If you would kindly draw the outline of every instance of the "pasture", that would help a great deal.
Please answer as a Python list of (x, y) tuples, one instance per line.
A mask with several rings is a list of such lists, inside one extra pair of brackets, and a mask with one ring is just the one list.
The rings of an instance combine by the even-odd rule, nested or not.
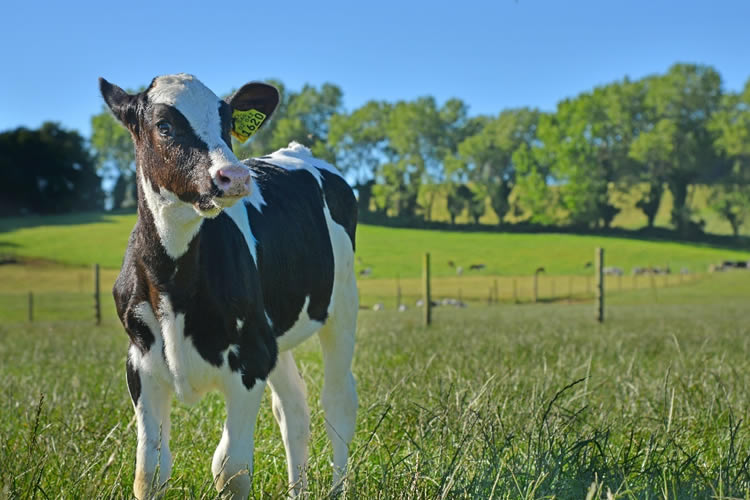
[[(659, 289), (650, 288), (646, 276), (637, 288), (627, 275), (620, 291), (610, 277), (606, 323), (596, 325), (585, 287), (594, 245), (605, 246), (609, 266), (661, 265), (704, 271), (709, 264), (728, 258), (748, 258), (748, 253), (697, 245), (592, 236), (483, 233), (460, 234), (361, 226), (358, 235), (358, 269), (372, 268), (372, 274), (359, 280), (364, 304), (386, 300), (385, 312), (361, 311), (354, 367), (361, 404), (345, 498), (750, 498), (750, 372), (749, 273), (741, 271), (703, 275), (657, 277)], [(3, 222), (0, 250), (18, 255), (25, 263), (0, 266), (0, 375), (4, 393), (0, 403), (0, 498), (130, 498), (134, 464), (135, 428), (124, 379), (127, 338), (115, 317), (109, 293), (133, 217), (84, 215), (36, 220), (24, 227), (10, 219)], [(175, 465), (167, 498), (216, 498), (210, 474), (210, 458), (220, 437), (225, 408), (218, 395), (210, 395), (194, 408), (173, 403), (172, 449)], [(319, 401), (322, 378), (321, 353), (315, 340), (295, 350), (313, 414), (309, 498), (327, 497), (331, 454)], [(287, 490), (284, 451), (267, 392), (257, 427), (254, 498), (283, 498)], [(437, 295), (449, 296), (460, 289), (469, 303), (467, 309), (436, 308), (432, 328), (422, 328), (420, 311), (395, 312), (394, 289), (399, 282), (406, 302), (416, 299), (421, 252), (432, 251)], [(515, 304), (508, 293), (513, 280), (523, 281), (541, 264), (562, 294), (539, 304)], [(90, 267), (96, 261), (102, 263), (103, 324), (93, 326)], [(488, 268), (459, 277), (446, 261), (457, 259), (457, 266), (484, 261)], [(33, 324), (25, 321), (25, 292), (35, 289), (38, 313)], [(499, 280), (501, 303), (488, 305), (483, 300), (494, 280)], [(575, 285), (573, 300), (565, 300), (570, 279)], [(552, 281), (541, 282), (543, 295)]]
[[(648, 289), (614, 296), (605, 325), (593, 323), (589, 304), (475, 306), (462, 310), (436, 309), (434, 327), (423, 329), (417, 312), (361, 312), (354, 366), (361, 407), (346, 498), (562, 498), (605, 497), (610, 491), (614, 498), (726, 498), (750, 496), (750, 428), (747, 423), (750, 404), (750, 327), (746, 319), (750, 280), (740, 272), (717, 275), (692, 285), (661, 290), (659, 304), (652, 303)], [(88, 321), (39, 322), (32, 324), (4, 322), (0, 328), (0, 374), (5, 395), (0, 401), (0, 493), (4, 498), (99, 497), (130, 497), (135, 439), (131, 409), (124, 383), (126, 336), (111, 318), (97, 328)], [(224, 404), (213, 394), (194, 408), (173, 404), (174, 477), (167, 498), (214, 498), (208, 463), (220, 435)], [(330, 451), (318, 402), (322, 376), (318, 344), (309, 341), (296, 352), (308, 388), (313, 417), (310, 498), (325, 498), (330, 472)], [(281, 498), (285, 492), (284, 450), (267, 399), (261, 411), (257, 433), (254, 495), (259, 498)]]

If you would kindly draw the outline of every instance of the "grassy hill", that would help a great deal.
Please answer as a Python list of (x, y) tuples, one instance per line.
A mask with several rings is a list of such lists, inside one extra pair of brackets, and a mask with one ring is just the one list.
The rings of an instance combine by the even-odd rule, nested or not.
[[(486, 269), (471, 274), (506, 276), (532, 275), (536, 268), (544, 267), (548, 275), (586, 274), (584, 265), (592, 260), (594, 247), (605, 247), (608, 265), (618, 266), (629, 272), (635, 266), (669, 266), (675, 271), (685, 268), (695, 271), (705, 271), (708, 265), (726, 259), (750, 259), (750, 252), (713, 247), (703, 244), (656, 241), (622, 237), (547, 233), (541, 234), (478, 232), (462, 232), (390, 228), (378, 226), (360, 225), (357, 236), (357, 270), (371, 268), (371, 278), (418, 277), (421, 272), (421, 257), (424, 252), (431, 252), (434, 276), (456, 276), (456, 271), (448, 262), (467, 268), (472, 264), (486, 264)], [(85, 214), (42, 217), (8, 218), (0, 220), (0, 253), (52, 261), (71, 266), (88, 266), (96, 262), (108, 269), (119, 269), (130, 231), (135, 221), (135, 215)]]

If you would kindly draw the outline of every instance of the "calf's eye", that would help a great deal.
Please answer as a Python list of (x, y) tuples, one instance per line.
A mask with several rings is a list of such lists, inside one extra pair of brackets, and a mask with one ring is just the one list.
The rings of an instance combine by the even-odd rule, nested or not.
[(171, 136), (172, 134), (172, 129), (173, 131), (171, 124), (165, 121), (161, 121), (157, 123), (157, 128), (160, 134), (161, 135), (166, 137), (167, 136)]

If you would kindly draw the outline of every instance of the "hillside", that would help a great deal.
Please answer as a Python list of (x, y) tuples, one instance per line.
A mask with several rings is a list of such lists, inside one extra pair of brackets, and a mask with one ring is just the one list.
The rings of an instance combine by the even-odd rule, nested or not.
[[(750, 252), (718, 248), (702, 244), (655, 241), (623, 237), (547, 233), (531, 234), (483, 232), (462, 232), (390, 228), (378, 226), (360, 225), (357, 235), (357, 270), (371, 268), (371, 278), (418, 277), (421, 271), (421, 256), (426, 250), (432, 254), (434, 276), (452, 276), (457, 272), (449, 263), (467, 268), (472, 264), (486, 264), (486, 269), (471, 272), (486, 275), (520, 276), (532, 274), (539, 267), (544, 267), (547, 275), (585, 274), (584, 264), (592, 260), (594, 246), (605, 247), (607, 264), (621, 267), (628, 273), (635, 266), (670, 266), (674, 272), (684, 268), (694, 271), (705, 271), (708, 265), (726, 259), (750, 259)], [(53, 261), (71, 266), (88, 266), (95, 263), (110, 269), (119, 268), (130, 231), (135, 221), (135, 215), (118, 215), (86, 213), (61, 216), (14, 218), (0, 219), (0, 253)]]

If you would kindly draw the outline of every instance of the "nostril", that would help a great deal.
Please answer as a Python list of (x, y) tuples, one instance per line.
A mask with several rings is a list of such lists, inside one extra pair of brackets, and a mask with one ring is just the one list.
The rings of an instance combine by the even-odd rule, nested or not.
[(215, 185), (224, 192), (224, 195), (235, 196), (243, 196), (250, 190), (251, 176), (249, 169), (243, 166), (234, 165), (230, 165), (221, 168), (216, 171), (213, 178)]

